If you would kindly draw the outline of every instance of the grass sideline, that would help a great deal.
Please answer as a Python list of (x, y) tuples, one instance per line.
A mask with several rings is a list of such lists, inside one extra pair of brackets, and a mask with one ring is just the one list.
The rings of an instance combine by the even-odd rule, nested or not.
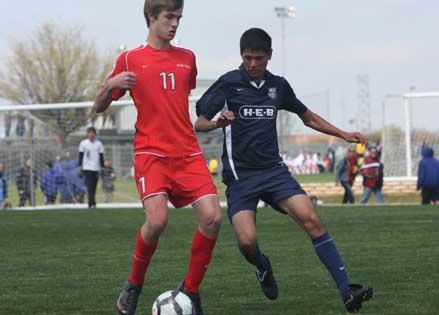
[[(121, 203), (135, 203), (139, 202), (139, 199), (136, 187), (133, 179), (117, 179), (115, 182), (114, 202)], [(324, 174), (300, 175), (296, 175), (295, 178), (301, 183), (313, 183), (334, 182), (334, 175), (329, 173), (322, 173)], [(417, 191), (409, 195), (385, 195), (385, 201), (388, 203), (421, 203), (420, 195)], [(17, 206), (19, 199), (17, 189), (13, 183), (9, 183), (9, 196), (8, 201), (12, 203), (13, 206)], [(221, 181), (221, 176), (215, 176), (214, 178), (219, 194), (220, 200), (225, 201), (225, 186)], [(321, 197), (321, 198), (324, 203), (341, 203), (342, 195), (338, 196)], [(98, 184), (97, 194), (96, 198), (98, 203), (104, 203), (104, 194), (102, 188), (102, 181), (100, 180)], [(36, 194), (36, 201), (37, 205), (44, 205), (44, 198), (40, 189), (37, 189)], [(373, 204), (375, 199), (373, 195), (369, 202)], [(360, 195), (356, 195), (356, 201), (360, 201)]]
[[(0, 211), (0, 299), (2, 305), (1, 314), (116, 314), (114, 305), (121, 286), (129, 271), (131, 254), (137, 228), (144, 218), (141, 210), (117, 211), (113, 210), (32, 211)], [(439, 209), (432, 206), (408, 206), (404, 207), (328, 207), (319, 210), (345, 260), (352, 281), (366, 283), (374, 287), (376, 296), (362, 308), (362, 314), (396, 314), (400, 315), (427, 314), (438, 314), (439, 304), (438, 270), (439, 252)], [(263, 297), (253, 271), (244, 261), (238, 252), (230, 224), (225, 220), (212, 263), (202, 288), (203, 304), (207, 315), (263, 315), (300, 314), (325, 315), (346, 314), (330, 276), (316, 257), (310, 242), (297, 226), (285, 217), (268, 209), (260, 209), (258, 216), (258, 235), (261, 246), (271, 259), (280, 289), (280, 298), (272, 303)], [(171, 210), (169, 224), (150, 268), (151, 272), (139, 303), (138, 314), (149, 314), (153, 300), (161, 293), (176, 286), (185, 274), (190, 243), (196, 224), (191, 210)]]

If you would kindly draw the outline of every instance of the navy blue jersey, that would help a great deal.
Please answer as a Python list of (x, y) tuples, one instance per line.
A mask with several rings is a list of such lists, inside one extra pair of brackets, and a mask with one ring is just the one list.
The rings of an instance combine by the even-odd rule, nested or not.
[(284, 78), (274, 75), (267, 71), (262, 81), (258, 84), (251, 79), (242, 65), (239, 69), (229, 72), (222, 76), (210, 87), (196, 104), (197, 116), (201, 115), (210, 120), (220, 111), (234, 111), (235, 119), (230, 126), (223, 128), (224, 140), (222, 160), (223, 164), (223, 181), (227, 183), (232, 180), (246, 177), (258, 171), (282, 163), (277, 140), (276, 119), (279, 110), (286, 110), (300, 115), (306, 112), (307, 108), (296, 96), (290, 85)]

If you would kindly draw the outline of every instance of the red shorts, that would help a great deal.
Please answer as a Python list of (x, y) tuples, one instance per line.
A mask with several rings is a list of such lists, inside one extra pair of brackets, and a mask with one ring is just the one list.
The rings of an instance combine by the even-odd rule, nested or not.
[(163, 157), (150, 154), (137, 154), (134, 158), (134, 162), (135, 178), (139, 194), (142, 201), (149, 197), (156, 195), (163, 194), (167, 195), (170, 202), (177, 208), (192, 204), (202, 197), (209, 195), (217, 195), (217, 190), (202, 154), (184, 157), (174, 158)]

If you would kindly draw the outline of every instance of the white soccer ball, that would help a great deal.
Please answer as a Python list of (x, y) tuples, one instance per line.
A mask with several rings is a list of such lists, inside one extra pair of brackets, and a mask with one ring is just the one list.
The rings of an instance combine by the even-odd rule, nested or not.
[(172, 290), (161, 294), (155, 301), (152, 307), (152, 315), (193, 315), (193, 305), (190, 299), (187, 295), (182, 292), (176, 290)]

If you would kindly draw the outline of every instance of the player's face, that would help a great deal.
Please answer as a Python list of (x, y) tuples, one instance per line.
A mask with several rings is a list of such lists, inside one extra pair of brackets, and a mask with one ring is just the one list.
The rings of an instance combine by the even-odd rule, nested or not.
[(96, 139), (96, 134), (93, 132), (89, 132), (87, 133), (87, 137), (90, 141), (94, 141), (95, 137)]
[(171, 41), (175, 37), (179, 24), (180, 20), (182, 17), (183, 8), (173, 11), (163, 11), (156, 17), (150, 17), (150, 31), (155, 33), (157, 37), (165, 41)]
[(257, 51), (246, 49), (241, 54), (243, 62), (244, 67), (252, 79), (259, 81), (263, 79), (265, 72), (267, 68), (268, 62), (271, 58), (272, 52)]

